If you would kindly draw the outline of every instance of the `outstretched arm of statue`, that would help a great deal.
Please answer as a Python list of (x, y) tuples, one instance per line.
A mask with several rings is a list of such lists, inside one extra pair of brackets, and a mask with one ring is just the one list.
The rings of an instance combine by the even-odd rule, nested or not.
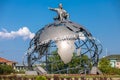
[(52, 8), (48, 7), (48, 9), (53, 11), (57, 11), (57, 9), (56, 8)]

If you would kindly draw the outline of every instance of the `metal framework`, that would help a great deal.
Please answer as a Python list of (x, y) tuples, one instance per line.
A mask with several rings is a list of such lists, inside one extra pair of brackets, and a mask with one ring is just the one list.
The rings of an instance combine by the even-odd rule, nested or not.
[[(86, 73), (86, 70), (90, 71), (91, 68), (86, 64), (80, 62), (79, 65), (75, 65), (71, 67), (67, 66), (65, 68), (61, 69), (58, 67), (56, 71), (49, 70), (48, 64), (49, 65), (51, 65), (58, 66), (57, 62), (62, 62), (61, 58), (59, 61), (57, 61), (49, 62), (48, 59), (52, 54), (53, 56), (52, 52), (58, 49), (57, 45), (56, 44), (59, 40), (59, 42), (64, 41), (74, 41), (75, 48), (74, 52), (78, 55), (77, 56), (73, 58), (82, 57), (83, 55), (87, 55), (88, 56), (90, 60), (88, 61), (92, 66), (93, 67), (97, 67), (99, 58), (99, 55), (102, 51), (102, 46), (98, 40), (94, 38), (90, 32), (82, 26), (66, 19), (67, 18), (61, 17), (64, 19), (60, 19), (56, 20), (52, 23), (47, 25), (38, 31), (32, 40), (31, 39), (30, 45), (27, 52), (25, 56), (27, 56), (28, 69), (33, 70), (33, 65), (38, 64), (44, 64), (44, 66), (43, 68), (49, 73), (62, 73), (64, 71), (66, 73), (70, 73), (69, 70), (73, 70), (78, 69), (80, 70), (76, 73)], [(80, 69), (81, 65), (84, 65), (84, 69)], [(58, 53), (57, 55), (59, 56)], [(64, 65), (66, 65), (65, 63)]]

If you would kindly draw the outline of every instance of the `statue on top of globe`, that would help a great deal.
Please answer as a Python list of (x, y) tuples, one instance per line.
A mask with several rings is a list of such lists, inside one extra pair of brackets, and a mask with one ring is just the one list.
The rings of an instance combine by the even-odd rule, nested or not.
[(56, 20), (62, 21), (68, 19), (69, 15), (66, 11), (67, 10), (64, 10), (61, 3), (59, 4), (59, 8), (49, 8), (50, 10), (55, 11), (57, 12), (58, 16), (53, 19)]

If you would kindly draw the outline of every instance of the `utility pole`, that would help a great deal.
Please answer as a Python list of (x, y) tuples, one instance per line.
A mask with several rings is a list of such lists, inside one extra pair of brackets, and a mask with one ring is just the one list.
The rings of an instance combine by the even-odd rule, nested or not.
[(106, 47), (106, 57), (108, 55), (108, 51)]

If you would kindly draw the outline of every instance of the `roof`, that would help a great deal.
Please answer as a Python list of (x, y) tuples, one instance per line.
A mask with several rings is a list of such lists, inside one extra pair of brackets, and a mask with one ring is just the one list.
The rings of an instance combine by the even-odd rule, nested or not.
[(20, 64), (16, 64), (16, 66), (27, 66), (27, 63), (26, 65)]
[(115, 54), (117, 55), (111, 55), (105, 57), (108, 59), (113, 59), (120, 60), (120, 54)]
[(16, 63), (16, 62), (8, 60), (4, 58), (1, 58), (0, 56), (0, 63), (8, 63), (6, 62)]

